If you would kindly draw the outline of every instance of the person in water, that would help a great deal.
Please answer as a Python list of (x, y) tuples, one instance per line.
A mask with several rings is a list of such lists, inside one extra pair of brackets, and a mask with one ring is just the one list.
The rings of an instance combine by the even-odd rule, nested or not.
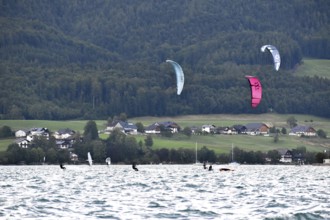
[(213, 170), (212, 165), (210, 165), (208, 170), (211, 171)]
[(66, 166), (65, 168), (61, 162), (60, 165), (61, 170), (62, 169), (66, 169)]
[(135, 171), (138, 171), (138, 168), (136, 168), (136, 164), (137, 163), (133, 162), (132, 167)]
[(203, 164), (204, 169), (207, 169), (205, 160)]

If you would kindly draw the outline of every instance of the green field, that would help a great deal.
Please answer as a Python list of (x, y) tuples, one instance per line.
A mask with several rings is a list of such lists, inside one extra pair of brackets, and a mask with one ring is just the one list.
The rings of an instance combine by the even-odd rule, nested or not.
[(297, 76), (314, 76), (314, 75), (327, 78), (330, 78), (330, 60), (313, 59), (309, 59), (305, 58), (307, 59), (303, 59), (303, 64), (299, 66), (295, 72), (296, 72)]
[[(305, 146), (310, 151), (322, 151), (326, 148), (330, 148), (330, 143), (329, 139), (310, 138), (301, 138), (284, 135), (280, 136), (278, 144), (273, 142), (273, 137), (238, 135), (194, 135), (189, 138), (184, 135), (176, 135), (171, 138), (165, 138), (154, 135), (153, 138), (154, 144), (153, 149), (166, 148), (190, 148), (195, 149), (197, 143), (198, 148), (205, 146), (213, 150), (217, 153), (229, 152), (232, 144), (246, 151), (266, 151), (281, 148), (286, 148), (290, 149)], [(252, 122), (270, 122), (277, 127), (285, 127), (289, 131), (286, 121), (290, 116), (294, 116), (300, 125), (310, 125), (317, 130), (321, 129), (330, 134), (330, 119), (323, 118), (307, 115), (293, 115), (267, 114), (249, 115), (245, 114), (239, 115), (191, 115), (176, 117), (148, 117), (132, 118), (128, 120), (133, 123), (140, 122), (146, 126), (155, 122), (168, 121), (173, 121), (177, 123), (183, 128), (187, 126), (200, 126), (204, 124), (212, 124), (216, 126), (230, 126), (236, 124), (246, 124)], [(82, 133), (87, 122), (83, 120), (79, 121), (56, 121), (34, 120), (0, 120), (0, 127), (5, 125), (9, 126), (14, 130), (36, 127), (46, 127), (52, 131), (55, 131), (62, 128), (70, 128)], [(15, 139), (2, 139), (0, 142), (0, 151), (4, 151), (7, 147)], [(104, 130), (106, 127), (106, 121), (97, 120), (96, 122), (99, 130)], [(146, 139), (144, 134), (136, 136), (137, 141)], [(109, 136), (105, 134), (100, 134), (101, 139), (105, 139)]]

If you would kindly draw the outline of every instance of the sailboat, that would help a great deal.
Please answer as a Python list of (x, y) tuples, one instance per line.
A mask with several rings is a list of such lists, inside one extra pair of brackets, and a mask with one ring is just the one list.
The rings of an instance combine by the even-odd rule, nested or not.
[(231, 162), (228, 164), (233, 166), (240, 165), (238, 162), (234, 161), (234, 146), (232, 143), (231, 157)]
[(111, 166), (111, 158), (109, 157), (107, 157), (105, 161), (109, 167), (110, 164)]
[(88, 161), (90, 166), (92, 166), (92, 158), (90, 153), (89, 151), (87, 155), (88, 157)]

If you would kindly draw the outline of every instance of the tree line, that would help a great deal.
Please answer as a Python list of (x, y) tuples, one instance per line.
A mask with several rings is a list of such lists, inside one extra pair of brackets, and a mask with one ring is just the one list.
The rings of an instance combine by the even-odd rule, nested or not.
[[(131, 117), (150, 115), (155, 116), (194, 114), (247, 113), (265, 113), (271, 109), (279, 113), (298, 113), (329, 117), (329, 80), (317, 77), (297, 77), (294, 72), (304, 56), (326, 59), (330, 59), (329, 26), (329, 5), (327, 0), (265, 2), (261, 0), (251, 1), (208, 1), (203, 4), (195, 0), (182, 2), (174, 1), (158, 2), (143, 0), (137, 2), (123, 1), (61, 1), (2, 1), (0, 20), (2, 30), (0, 34), (0, 119), (49, 119), (54, 120), (77, 119), (105, 119), (124, 111)], [(261, 78), (264, 90), (262, 103), (258, 109), (251, 109), (249, 103), (249, 90), (244, 75), (255, 75)], [(183, 94), (175, 96), (175, 78), (172, 68), (164, 62), (169, 57), (182, 65), (186, 78)], [(282, 62), (280, 72), (273, 71), (271, 53), (260, 53), (260, 47), (265, 44), (275, 44), (280, 51)]]

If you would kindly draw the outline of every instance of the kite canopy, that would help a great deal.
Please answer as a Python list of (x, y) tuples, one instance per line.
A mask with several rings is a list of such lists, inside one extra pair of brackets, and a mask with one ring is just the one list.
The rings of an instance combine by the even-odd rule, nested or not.
[(262, 87), (260, 82), (258, 78), (253, 76), (245, 76), (245, 78), (247, 78), (249, 82), (251, 91), (251, 106), (254, 108), (256, 108), (259, 104), (261, 102), (262, 96)]
[(272, 45), (265, 45), (261, 47), (261, 51), (264, 52), (265, 52), (266, 49), (270, 51), (272, 55), (273, 59), (274, 65), (275, 70), (278, 71), (280, 67), (281, 61), (280, 55), (276, 47)]
[(171, 63), (174, 69), (176, 74), (177, 84), (177, 95), (180, 95), (183, 89), (184, 83), (184, 74), (182, 69), (180, 65), (174, 61), (170, 60), (166, 60), (166, 62)]

